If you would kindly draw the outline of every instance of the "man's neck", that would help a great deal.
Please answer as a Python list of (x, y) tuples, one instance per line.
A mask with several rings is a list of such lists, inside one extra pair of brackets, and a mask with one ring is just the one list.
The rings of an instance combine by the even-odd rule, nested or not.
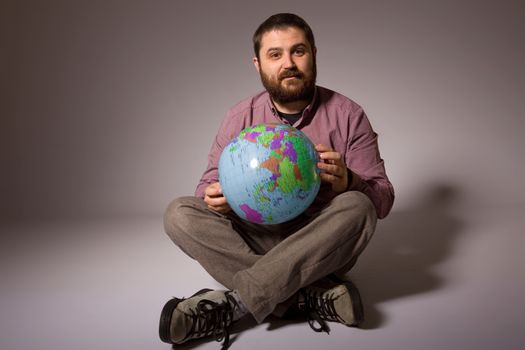
[(283, 113), (290, 114), (298, 113), (302, 111), (307, 107), (310, 102), (310, 101), (305, 100), (297, 101), (292, 102), (283, 104), (277, 103), (278, 102), (272, 100), (275, 106), (279, 111)]

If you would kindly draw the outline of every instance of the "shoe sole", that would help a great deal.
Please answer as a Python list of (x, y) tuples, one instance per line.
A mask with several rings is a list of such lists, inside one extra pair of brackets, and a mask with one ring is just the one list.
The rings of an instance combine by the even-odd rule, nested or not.
[[(160, 320), (159, 325), (159, 334), (161, 341), (166, 342), (164, 343), (175, 344), (171, 340), (170, 328), (173, 312), (179, 303), (186, 299), (173, 298), (166, 303), (163, 308), (161, 312)], [(189, 298), (208, 292), (213, 290), (210, 289), (202, 289)]]

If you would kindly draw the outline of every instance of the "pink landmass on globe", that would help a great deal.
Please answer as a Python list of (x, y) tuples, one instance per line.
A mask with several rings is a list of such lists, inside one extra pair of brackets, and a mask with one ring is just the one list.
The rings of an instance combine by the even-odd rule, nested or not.
[(262, 214), (255, 210), (250, 207), (250, 206), (246, 204), (242, 204), (238, 207), (246, 214), (246, 219), (252, 222), (259, 223), (263, 223), (263, 219)]

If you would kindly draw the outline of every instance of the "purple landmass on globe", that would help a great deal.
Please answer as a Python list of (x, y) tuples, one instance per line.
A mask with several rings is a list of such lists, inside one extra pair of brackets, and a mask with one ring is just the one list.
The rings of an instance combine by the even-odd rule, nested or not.
[(283, 156), (288, 157), (289, 157), (290, 161), (295, 164), (297, 161), (297, 154), (296, 150), (295, 150), (292, 142), (288, 141), (287, 140), (285, 149), (283, 152)]
[(272, 140), (270, 147), (270, 149), (274, 150), (279, 149), (282, 147), (281, 143), (284, 138), (285, 134), (283, 130), (281, 130), (278, 135), (274, 135), (274, 137)]
[(250, 207), (250, 206), (246, 204), (242, 204), (238, 206), (245, 214), (246, 215), (246, 219), (252, 222), (259, 223), (263, 223), (263, 218), (262, 214), (255, 210)]
[(250, 132), (246, 134), (244, 138), (248, 141), (253, 142), (257, 142), (257, 137), (262, 133), (258, 132), (253, 131), (255, 132)]

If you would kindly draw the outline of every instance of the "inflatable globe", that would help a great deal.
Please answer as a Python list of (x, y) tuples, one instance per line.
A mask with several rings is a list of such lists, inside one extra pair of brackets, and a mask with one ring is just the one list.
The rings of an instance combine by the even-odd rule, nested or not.
[(291, 126), (283, 124), (260, 124), (245, 129), (225, 147), (221, 155), (218, 168), (219, 174), (219, 179), (224, 195), (233, 211), (244, 220), (260, 224), (279, 224), (292, 219), (299, 215), (313, 202), (320, 188), (320, 179), (317, 164), (319, 160), (318, 154), (313, 144), (304, 133)]

